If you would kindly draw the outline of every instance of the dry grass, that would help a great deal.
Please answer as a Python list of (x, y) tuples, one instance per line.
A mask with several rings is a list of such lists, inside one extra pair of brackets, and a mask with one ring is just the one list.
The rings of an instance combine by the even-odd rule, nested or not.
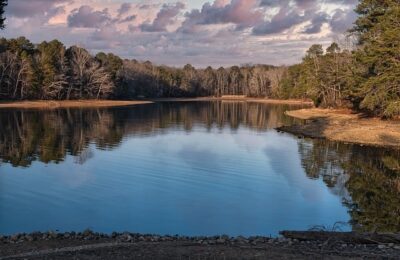
[(158, 102), (177, 102), (182, 101), (180, 102), (195, 101), (234, 101), (249, 102), (253, 102), (271, 104), (296, 104), (313, 105), (313, 102), (308, 100), (293, 100), (295, 99), (285, 100), (272, 99), (262, 98), (253, 98), (242, 96), (236, 96), (228, 95), (230, 96), (214, 97), (210, 97), (188, 98), (168, 98), (156, 99), (153, 101)]
[(296, 134), (310, 137), (323, 138), (335, 141), (340, 141), (350, 143), (388, 147), (400, 148), (400, 122), (398, 121), (382, 120), (378, 118), (367, 118), (363, 117), (359, 114), (355, 114), (348, 110), (342, 110), (320, 109), (312, 108), (314, 109), (305, 109), (285, 112), (289, 116), (301, 119), (308, 120), (308, 122), (304, 125), (297, 125), (285, 127), (282, 130)]
[(0, 103), (0, 108), (10, 108), (33, 109), (31, 108), (40, 109), (47, 109), (66, 108), (70, 108), (93, 107), (107, 107), (126, 106), (152, 103), (148, 101), (124, 101), (102, 100), (76, 100), (74, 101), (32, 101), (10, 102), (4, 102)]

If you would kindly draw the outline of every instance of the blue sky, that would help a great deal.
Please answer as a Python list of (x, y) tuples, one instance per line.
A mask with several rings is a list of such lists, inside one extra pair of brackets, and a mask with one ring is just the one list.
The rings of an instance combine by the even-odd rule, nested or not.
[(7, 29), (2, 32), (2, 36), (9, 38), (23, 35), (35, 42), (57, 38), (67, 46), (78, 45), (87, 48), (93, 53), (101, 51), (112, 52), (128, 59), (149, 60), (155, 63), (178, 66), (190, 63), (198, 67), (239, 65), (246, 63), (260, 63), (278, 65), (292, 64), (300, 61), (306, 50), (311, 44), (318, 43), (326, 46), (332, 41), (343, 42), (345, 30), (351, 27), (356, 17), (353, 10), (358, 1), (354, 0), (187, 0), (51, 0), (11, 0), (6, 10), (7, 22)]

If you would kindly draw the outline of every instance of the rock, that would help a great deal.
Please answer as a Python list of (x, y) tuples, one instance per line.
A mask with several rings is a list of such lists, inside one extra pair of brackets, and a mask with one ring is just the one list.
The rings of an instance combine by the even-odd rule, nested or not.
[(57, 233), (56, 233), (53, 231), (49, 231), (47, 234), (48, 238), (55, 239), (53, 238), (57, 238)]
[(235, 240), (237, 242), (241, 244), (245, 244), (248, 243), (248, 240), (242, 236), (238, 236)]
[(30, 235), (26, 235), (25, 237), (26, 241), (32, 242), (33, 240), (34, 242), (34, 238)]
[(341, 247), (343, 248), (347, 248), (347, 244), (342, 244)]
[(389, 243), (388, 245), (389, 247), (393, 247), (394, 245), (394, 243)]
[(385, 249), (387, 247), (384, 245), (378, 245), (378, 248), (381, 249)]
[(85, 237), (91, 236), (93, 233), (91, 230), (88, 229), (84, 231), (82, 235)]
[(218, 238), (216, 241), (217, 244), (225, 244), (226, 242), (226, 240), (222, 238)]
[(10, 238), (10, 241), (13, 242), (19, 241), (18, 240), (20, 235), (18, 234), (14, 234), (16, 235), (12, 235)]
[(393, 248), (397, 250), (400, 250), (400, 246), (394, 246)]

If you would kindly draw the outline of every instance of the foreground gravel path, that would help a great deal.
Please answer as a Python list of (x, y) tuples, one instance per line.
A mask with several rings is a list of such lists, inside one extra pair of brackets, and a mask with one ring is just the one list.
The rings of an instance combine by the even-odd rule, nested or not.
[(210, 237), (191, 237), (163, 236), (145, 235), (125, 233), (121, 234), (114, 234), (110, 236), (87, 231), (82, 233), (73, 233), (57, 234), (52, 232), (46, 233), (22, 234), (9, 237), (0, 237), (0, 260), (11, 259), (400, 259), (400, 245), (392, 244), (345, 244), (334, 239), (329, 239), (325, 241), (303, 241), (281, 238), (254, 237), (248, 238), (241, 237), (231, 238), (226, 236)]

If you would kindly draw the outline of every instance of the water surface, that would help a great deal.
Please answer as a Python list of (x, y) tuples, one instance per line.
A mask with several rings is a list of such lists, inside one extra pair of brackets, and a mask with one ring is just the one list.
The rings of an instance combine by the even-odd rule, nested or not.
[(275, 235), (281, 230), (303, 230), (315, 227), (365, 230), (400, 231), (400, 173), (399, 152), (319, 141), (299, 139), (291, 135), (277, 132), (274, 127), (294, 122), (283, 114), (285, 110), (297, 108), (288, 106), (230, 102), (177, 102), (153, 104), (119, 108), (39, 110), (0, 110), (0, 234), (49, 230), (79, 231), (89, 228), (99, 232), (126, 231), (145, 233), (190, 235)]

